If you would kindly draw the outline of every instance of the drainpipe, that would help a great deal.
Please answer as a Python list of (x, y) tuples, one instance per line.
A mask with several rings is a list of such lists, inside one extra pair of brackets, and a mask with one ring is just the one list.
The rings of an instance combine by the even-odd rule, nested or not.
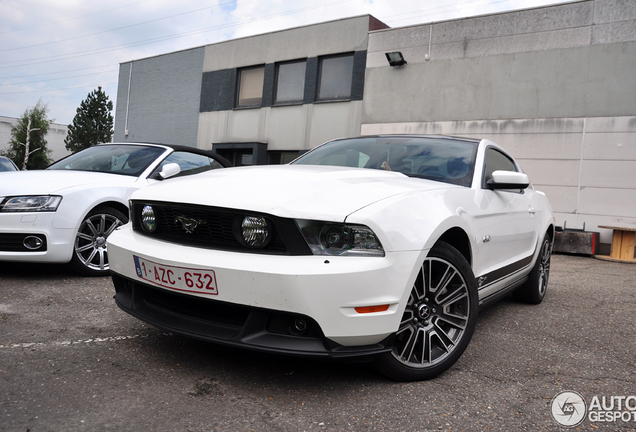
[(131, 79), (132, 75), (133, 63), (131, 60), (129, 72), (129, 77), (127, 95), (126, 113), (125, 120), (125, 136), (127, 139), (129, 134), (128, 125), (129, 109), (130, 97)]

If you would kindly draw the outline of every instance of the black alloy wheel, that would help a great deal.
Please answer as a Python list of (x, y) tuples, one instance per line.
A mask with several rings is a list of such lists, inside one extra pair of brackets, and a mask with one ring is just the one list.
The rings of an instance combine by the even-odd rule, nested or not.
[(513, 294), (514, 299), (518, 301), (530, 304), (540, 304), (544, 298), (548, 287), (552, 250), (552, 239), (547, 233), (541, 244), (540, 251), (534, 266), (530, 273), (526, 282), (516, 291)]
[(473, 334), (478, 313), (478, 298), (476, 281), (468, 262), (456, 249), (441, 241), (430, 252), (422, 264), (419, 274), (414, 284), (394, 341), (392, 351), (377, 358), (376, 364), (380, 372), (398, 381), (409, 381), (429, 379), (439, 375), (453, 365), (465, 350)]

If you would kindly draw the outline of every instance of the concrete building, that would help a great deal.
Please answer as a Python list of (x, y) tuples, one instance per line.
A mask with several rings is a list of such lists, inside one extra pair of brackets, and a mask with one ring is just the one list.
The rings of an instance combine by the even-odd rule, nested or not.
[[(71, 153), (65, 148), (64, 141), (68, 133), (68, 126), (54, 123), (50, 125), (48, 134), (46, 136), (48, 150), (51, 150), (50, 158), (54, 161), (58, 160)], [(17, 124), (19, 119), (11, 117), (0, 116), (0, 150), (8, 149), (11, 138), (11, 129)]]
[(366, 59), (369, 31), (388, 27), (369, 15), (234, 40), (122, 64), (120, 69), (114, 141), (154, 141), (215, 149), (238, 165), (255, 163), (286, 162), (297, 156), (299, 151), (306, 150), (335, 137), (356, 135), (360, 133)]
[[(554, 208), (558, 225), (596, 230), (599, 225), (636, 225), (636, 8), (634, 0), (588, 0), (545, 7), (391, 29), (369, 15), (234, 40), (121, 64), (114, 141), (155, 141), (213, 148), (239, 164), (287, 162), (300, 152), (335, 137), (382, 133), (433, 133), (489, 138), (507, 148), (520, 162), (538, 189), (546, 191)], [(400, 51), (408, 64), (391, 68), (384, 54)], [(599, 229), (604, 244), (611, 242), (611, 231)]]

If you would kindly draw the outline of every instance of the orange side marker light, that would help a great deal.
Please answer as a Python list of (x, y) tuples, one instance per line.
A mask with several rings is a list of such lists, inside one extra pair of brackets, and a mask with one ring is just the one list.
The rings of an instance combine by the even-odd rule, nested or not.
[(361, 314), (368, 313), (383, 312), (388, 310), (390, 305), (388, 304), (384, 304), (386, 305), (379, 305), (360, 307), (356, 307), (354, 308), (356, 312)]

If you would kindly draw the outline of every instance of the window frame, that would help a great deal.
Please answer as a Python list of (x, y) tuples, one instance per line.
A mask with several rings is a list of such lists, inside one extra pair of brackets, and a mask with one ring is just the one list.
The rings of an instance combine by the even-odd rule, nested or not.
[[(290, 105), (295, 105), (304, 103), (306, 82), (307, 72), (307, 58), (300, 59), (280, 62), (275, 63), (275, 77), (274, 81), (273, 102), (273, 106)], [(298, 99), (281, 101), (278, 100), (278, 93), (280, 81), (280, 67), (293, 64), (300, 64), (300, 63), (304, 64), (304, 69), (302, 79), (302, 88)]]
[[(252, 108), (259, 108), (263, 106), (264, 97), (265, 93), (265, 65), (257, 65), (253, 66), (239, 68), (237, 70), (235, 108), (239, 109)], [(241, 89), (244, 88), (242, 80), (244, 72), (249, 71), (254, 71), (260, 69), (262, 72), (262, 78), (260, 92), (260, 101), (256, 103), (241, 104)]]
[[(353, 93), (353, 78), (355, 70), (355, 52), (346, 52), (348, 53), (343, 53), (321, 56), (318, 57), (318, 68), (315, 101), (318, 102), (322, 102), (351, 101)], [(324, 65), (324, 61), (337, 58), (344, 58), (347, 57), (351, 59), (351, 71), (348, 96), (346, 97), (321, 97), (320, 94), (323, 87)]]

